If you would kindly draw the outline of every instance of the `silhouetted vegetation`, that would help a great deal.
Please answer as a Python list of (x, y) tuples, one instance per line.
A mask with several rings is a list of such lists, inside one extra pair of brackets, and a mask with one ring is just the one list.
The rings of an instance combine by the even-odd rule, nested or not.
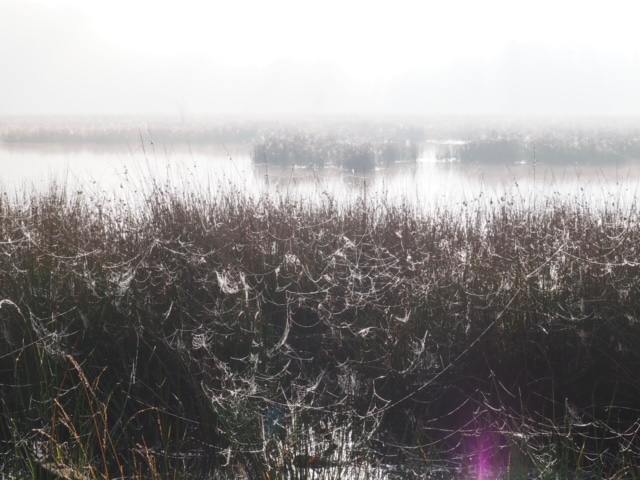
[(418, 145), (408, 140), (403, 142), (387, 141), (380, 142), (347, 140), (328, 135), (283, 135), (281, 136), (272, 136), (254, 146), (253, 157), (254, 162), (274, 165), (282, 167), (293, 166), (304, 166), (323, 167), (329, 165), (349, 170), (361, 172), (371, 171), (377, 166), (388, 166), (397, 162), (415, 162), (420, 154)]
[(372, 197), (339, 204), (329, 196), (311, 205), (283, 195), (248, 196), (234, 190), (211, 195), (153, 184), (142, 199), (119, 200), (69, 193), (59, 186), (18, 199), (0, 196), (0, 378), (3, 414), (0, 425), (4, 468), (33, 477), (53, 472), (65, 478), (178, 477), (307, 478), (312, 468), (323, 468), (329, 478), (369, 478), (384, 475), (386, 465), (400, 464), (416, 471), (442, 466), (450, 474), (493, 467), (509, 473), (569, 476), (630, 477), (639, 475), (635, 460), (639, 457), (640, 329), (636, 316), (640, 308), (640, 226), (637, 206), (598, 208), (580, 197), (539, 199), (533, 209), (517, 196), (493, 200), (471, 199), (460, 206), (424, 211)]
[(527, 138), (520, 135), (509, 137), (499, 136), (492, 138), (481, 138), (472, 140), (456, 148), (456, 154), (461, 161), (487, 164), (494, 163), (512, 164), (518, 162), (525, 162), (530, 163), (537, 161), (547, 165), (569, 165), (573, 164), (588, 165), (623, 163), (640, 160), (640, 136), (607, 135), (606, 137), (586, 137), (568, 134), (563, 136), (547, 134), (548, 135)]

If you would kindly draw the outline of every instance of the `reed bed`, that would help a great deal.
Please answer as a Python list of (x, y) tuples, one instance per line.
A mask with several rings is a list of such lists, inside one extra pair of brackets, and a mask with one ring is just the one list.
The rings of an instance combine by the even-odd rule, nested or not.
[(48, 191), (0, 198), (0, 357), (2, 470), (41, 478), (400, 478), (444, 476), (526, 478), (634, 478), (640, 476), (636, 460), (640, 455), (640, 325), (640, 222), (636, 203), (598, 208), (586, 199), (550, 196), (533, 203), (514, 196), (422, 209), (419, 205), (363, 196), (346, 203), (324, 194), (311, 203), (286, 194), (247, 195), (237, 189), (189, 191), (152, 183), (132, 202), (73, 192), (55, 182)]

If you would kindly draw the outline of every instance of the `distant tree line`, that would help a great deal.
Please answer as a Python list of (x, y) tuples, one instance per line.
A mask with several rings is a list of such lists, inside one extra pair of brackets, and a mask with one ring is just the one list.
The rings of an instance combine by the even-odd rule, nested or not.
[[(455, 147), (452, 155), (463, 162), (472, 163), (507, 163), (539, 161), (548, 164), (592, 164), (640, 160), (640, 137), (614, 135), (602, 137), (594, 136), (549, 135), (540, 138), (504, 137), (497, 136), (492, 138), (477, 138)], [(451, 145), (437, 154), (440, 159), (452, 157)]]
[(93, 117), (73, 116), (46, 117), (42, 116), (0, 116), (0, 143), (57, 143), (61, 144), (86, 143), (100, 144), (105, 143), (139, 143), (141, 135), (146, 140), (150, 137), (156, 143), (185, 143), (206, 144), (217, 143), (240, 144), (253, 144), (270, 137), (295, 136), (323, 138), (329, 136), (345, 139), (358, 139), (377, 142), (382, 138), (401, 143), (406, 139), (418, 143), (426, 139), (426, 128), (421, 123), (390, 120), (352, 119), (329, 119), (317, 118), (288, 120), (261, 118), (194, 117), (186, 120), (169, 117), (113, 116), (97, 116)]
[(84, 118), (32, 118), (27, 117), (18, 119), (0, 119), (0, 142), (10, 144), (26, 143), (37, 144), (52, 143), (65, 144), (134, 144), (138, 142), (151, 140), (157, 144), (186, 143), (203, 144), (218, 143), (251, 144), (260, 134), (261, 126), (253, 122), (238, 122), (204, 121), (184, 123), (167, 120), (157, 119), (150, 121), (140, 118), (110, 118), (106, 117)]
[(389, 166), (394, 163), (401, 162), (415, 162), (420, 154), (420, 147), (416, 142), (408, 139), (404, 141), (392, 140), (379, 141), (350, 139), (346, 140), (333, 135), (293, 134), (272, 135), (254, 146), (252, 157), (255, 163), (275, 165), (283, 167), (294, 166), (311, 166), (321, 168), (328, 166), (332, 166), (349, 170), (364, 171), (371, 171), (377, 166)]

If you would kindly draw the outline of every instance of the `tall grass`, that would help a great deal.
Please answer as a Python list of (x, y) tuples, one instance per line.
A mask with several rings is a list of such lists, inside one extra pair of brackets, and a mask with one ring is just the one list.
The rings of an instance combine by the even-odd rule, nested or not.
[(464, 475), (557, 476), (639, 477), (636, 459), (639, 455), (640, 341), (640, 224), (635, 203), (622, 208), (595, 208), (590, 201), (549, 196), (533, 206), (516, 195), (500, 200), (422, 210), (418, 206), (365, 197), (342, 204), (326, 194), (311, 204), (285, 194), (250, 196), (233, 189), (213, 193), (151, 183), (139, 198), (118, 201), (69, 191), (61, 185), (17, 199), (0, 196), (0, 378), (3, 414), (0, 427), (6, 471), (71, 478), (304, 478), (389, 477), (397, 464), (406, 472), (458, 472)]

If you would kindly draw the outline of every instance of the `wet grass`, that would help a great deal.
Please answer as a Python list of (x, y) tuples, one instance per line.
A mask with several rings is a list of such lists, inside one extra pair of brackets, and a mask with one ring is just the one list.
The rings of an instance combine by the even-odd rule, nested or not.
[(73, 192), (53, 183), (48, 191), (0, 197), (0, 356), (2, 469), (28, 476), (76, 478), (393, 478), (392, 466), (402, 465), (402, 476), (459, 472), (462, 476), (635, 478), (639, 476), (640, 380), (640, 223), (636, 204), (598, 206), (581, 196), (539, 198), (534, 204), (519, 197), (470, 200), (459, 205), (430, 208), (369, 197), (341, 202), (326, 194), (311, 203), (281, 193), (251, 196), (235, 189), (190, 191), (151, 183), (134, 198), (117, 200)]

